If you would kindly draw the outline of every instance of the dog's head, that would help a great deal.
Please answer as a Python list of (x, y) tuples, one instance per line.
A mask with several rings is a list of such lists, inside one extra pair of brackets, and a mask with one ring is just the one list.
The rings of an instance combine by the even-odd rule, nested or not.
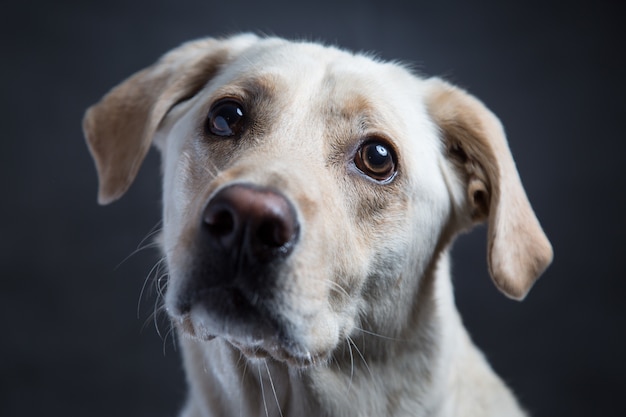
[(552, 250), (526, 198), (498, 119), (477, 99), (439, 79), (420, 79), (400, 66), (314, 44), (244, 35), (222, 40), (202, 40), (185, 44), (116, 87), (85, 114), (84, 128), (100, 177), (99, 202), (106, 204), (122, 196), (132, 182), (149, 147), (155, 142), (163, 154), (164, 202), (162, 247), (167, 259), (169, 279), (165, 303), (168, 312), (184, 333), (200, 339), (224, 338), (250, 356), (268, 355), (299, 366), (328, 358), (340, 343), (362, 325), (396, 334), (408, 321), (419, 291), (421, 278), (436, 262), (437, 257), (457, 232), (487, 219), (489, 270), (498, 288), (511, 298), (522, 299), (552, 259)]

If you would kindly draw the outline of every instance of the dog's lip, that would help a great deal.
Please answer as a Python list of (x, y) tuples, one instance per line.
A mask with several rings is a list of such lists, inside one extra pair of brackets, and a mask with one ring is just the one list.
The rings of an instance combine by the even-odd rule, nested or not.
[(216, 338), (221, 338), (227, 341), (249, 359), (260, 359), (271, 358), (295, 367), (302, 368), (323, 362), (325, 354), (313, 354), (300, 346), (289, 337), (285, 336), (285, 326), (281, 326), (277, 319), (273, 318), (260, 306), (256, 305), (246, 297), (244, 293), (233, 287), (205, 289), (198, 291), (194, 299), (187, 311), (172, 315), (172, 319), (178, 324), (184, 335), (203, 341), (208, 342)]
[(230, 339), (229, 343), (239, 350), (245, 356), (249, 359), (264, 359), (271, 358), (297, 368), (305, 368), (321, 362), (324, 355), (313, 355), (310, 351), (302, 352), (295, 352), (285, 346), (285, 344), (272, 342), (268, 343), (263, 343), (256, 345), (243, 345), (238, 342)]

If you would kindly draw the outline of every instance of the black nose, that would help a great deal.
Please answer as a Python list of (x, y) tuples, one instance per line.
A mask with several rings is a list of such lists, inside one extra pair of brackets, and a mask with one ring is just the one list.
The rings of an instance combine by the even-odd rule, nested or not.
[(283, 195), (271, 189), (247, 184), (236, 184), (224, 188), (214, 195), (208, 203), (203, 214), (203, 223), (205, 234), (209, 239), (209, 245), (219, 252), (223, 252), (226, 257), (250, 265), (269, 262), (277, 258), (287, 256), (293, 248), (299, 232), (299, 227), (293, 206)]

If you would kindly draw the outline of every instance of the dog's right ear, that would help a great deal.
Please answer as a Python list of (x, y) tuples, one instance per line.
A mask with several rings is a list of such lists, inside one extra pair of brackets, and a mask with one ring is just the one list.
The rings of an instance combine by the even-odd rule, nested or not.
[(131, 185), (148, 150), (160, 122), (174, 105), (193, 96), (216, 74), (220, 67), (257, 40), (256, 36), (248, 34), (222, 40), (206, 39), (186, 43), (168, 53), (153, 65), (135, 74), (114, 88), (97, 103), (88, 109), (83, 120), (83, 128), (89, 149), (95, 161), (99, 180), (98, 200), (100, 204), (108, 204), (120, 198)]

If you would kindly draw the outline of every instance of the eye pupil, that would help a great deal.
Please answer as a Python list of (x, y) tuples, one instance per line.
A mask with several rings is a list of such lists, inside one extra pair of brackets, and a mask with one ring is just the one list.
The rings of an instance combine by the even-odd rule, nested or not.
[(367, 147), (367, 158), (369, 162), (372, 166), (379, 166), (384, 165), (387, 161), (388, 156), (389, 158), (389, 152), (384, 146), (380, 144), (375, 144), (377, 145)]
[(386, 181), (392, 179), (396, 171), (396, 166), (394, 157), (389, 147), (385, 143), (371, 141), (364, 144), (357, 152), (354, 159), (354, 163), (359, 170), (368, 176), (379, 181)]
[(244, 112), (241, 105), (237, 102), (233, 100), (228, 100), (226, 101), (220, 101), (213, 106), (209, 113), (207, 123), (208, 131), (212, 134), (219, 136), (234, 136), (240, 134), (243, 126)]

